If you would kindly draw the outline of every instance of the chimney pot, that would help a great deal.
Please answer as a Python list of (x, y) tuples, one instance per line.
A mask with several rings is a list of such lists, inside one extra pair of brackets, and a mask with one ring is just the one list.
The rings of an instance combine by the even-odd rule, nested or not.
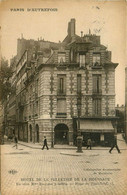
[(81, 31), (81, 37), (83, 37), (83, 31)]

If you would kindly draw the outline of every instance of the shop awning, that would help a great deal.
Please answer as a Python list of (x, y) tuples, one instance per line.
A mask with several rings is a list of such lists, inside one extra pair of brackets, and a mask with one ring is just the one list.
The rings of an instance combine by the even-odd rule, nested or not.
[(80, 120), (80, 128), (81, 132), (114, 132), (114, 129), (112, 125), (111, 121), (103, 120)]

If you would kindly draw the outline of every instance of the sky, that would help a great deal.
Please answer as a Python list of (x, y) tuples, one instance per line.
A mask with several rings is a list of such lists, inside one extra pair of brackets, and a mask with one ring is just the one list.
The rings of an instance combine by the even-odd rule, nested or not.
[[(47, 0), (27, 0), (23, 1), (17, 0), (5, 0), (0, 3), (0, 7), (1, 41), (1, 54), (9, 60), (11, 57), (16, 55), (17, 49), (17, 39), (21, 37), (21, 33), (25, 39), (32, 39), (36, 40), (39, 38), (50, 41), (56, 42), (63, 41), (67, 34), (68, 23), (72, 17), (76, 19), (76, 34), (81, 35), (82, 30), (84, 34), (88, 34), (90, 28), (92, 34), (96, 34), (101, 36), (101, 44), (105, 45), (109, 51), (112, 51), (112, 62), (119, 63), (118, 67), (116, 68), (115, 81), (116, 100), (116, 104), (120, 105), (125, 104), (125, 68), (127, 61), (125, 53), (126, 39), (126, 25), (125, 10), (126, 6), (123, 1), (114, 1), (110, 2), (106, 1), (99, 1), (85, 0), (69, 0), (71, 1), (63, 0), (53, 0), (55, 1)], [(49, 11), (44, 11), (44, 8), (49, 8)], [(38, 7), (43, 9), (43, 11), (39, 11)], [(14, 11), (18, 9), (21, 11)], [(34, 11), (31, 9), (34, 8)]]

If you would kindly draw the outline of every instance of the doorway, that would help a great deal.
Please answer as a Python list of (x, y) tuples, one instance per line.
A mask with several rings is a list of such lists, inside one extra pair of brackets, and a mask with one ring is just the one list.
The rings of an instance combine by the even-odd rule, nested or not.
[(67, 125), (63, 124), (60, 124), (56, 125), (54, 130), (55, 134), (54, 144), (68, 144), (69, 143), (68, 134), (69, 129), (68, 129)]
[(36, 140), (35, 138), (36, 141), (35, 142), (39, 143), (39, 127), (37, 123), (36, 125)]
[(100, 133), (96, 133), (95, 131), (95, 133), (89, 132), (90, 133), (86, 132), (84, 132), (82, 133), (83, 137), (83, 145), (86, 146), (87, 144), (88, 139), (89, 137), (92, 141), (92, 143), (94, 146), (98, 146), (101, 145), (100, 140)]
[(30, 131), (30, 142), (32, 142), (32, 127), (31, 123), (29, 127)]

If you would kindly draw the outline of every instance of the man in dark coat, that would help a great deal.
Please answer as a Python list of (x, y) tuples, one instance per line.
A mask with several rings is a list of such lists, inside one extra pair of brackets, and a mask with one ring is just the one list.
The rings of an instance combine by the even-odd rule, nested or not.
[(119, 148), (118, 147), (117, 142), (117, 138), (118, 137), (114, 136), (112, 146), (110, 150), (109, 151), (110, 154), (111, 152), (112, 151), (115, 146), (116, 148), (119, 154), (120, 153), (121, 153)]
[(91, 149), (92, 142), (90, 138), (88, 138), (87, 143), (87, 148), (86, 148), (87, 150), (90, 146), (90, 151)]
[(18, 148), (18, 139), (16, 135), (14, 138), (15, 145), (12, 147), (16, 147), (17, 150)]
[(48, 151), (49, 149), (47, 144), (47, 140), (45, 135), (44, 138), (44, 144), (42, 148), (42, 151), (45, 147), (45, 145)]

